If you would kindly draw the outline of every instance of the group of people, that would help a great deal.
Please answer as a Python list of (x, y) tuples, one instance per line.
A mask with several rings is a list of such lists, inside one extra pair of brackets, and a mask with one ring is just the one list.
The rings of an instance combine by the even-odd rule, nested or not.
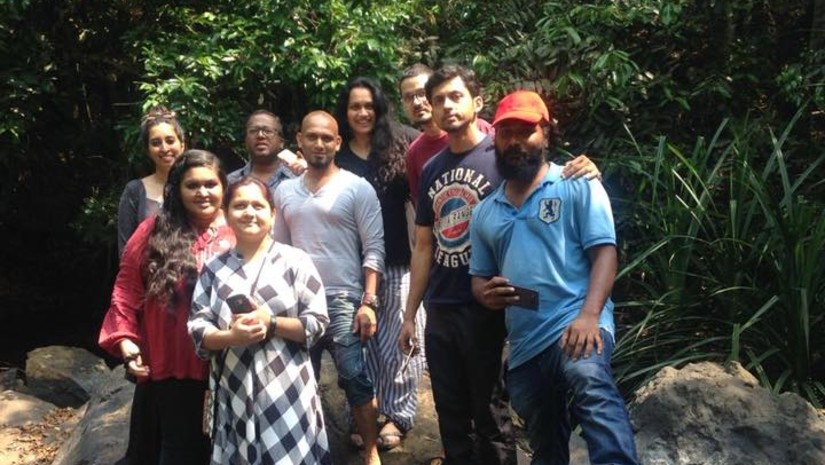
[(638, 464), (627, 413), (609, 370), (614, 331), (609, 294), (616, 271), (615, 236), (609, 202), (591, 161), (582, 156), (563, 167), (546, 161), (552, 120), (543, 100), (534, 92), (516, 91), (500, 101), (492, 125), (477, 117), (484, 103), (473, 71), (453, 65), (434, 71), (419, 63), (408, 68), (398, 80), (404, 111), (421, 132), (414, 137), (393, 119), (389, 101), (376, 81), (361, 76), (342, 88), (334, 115), (320, 110), (305, 115), (296, 136), (299, 159), (278, 158), (286, 145), (280, 117), (264, 109), (251, 113), (245, 124), (245, 143), (250, 163), (227, 176), (213, 153), (185, 148), (184, 133), (174, 113), (162, 107), (152, 109), (141, 122), (141, 139), (155, 168), (151, 175), (128, 183), (118, 210), (118, 243), (122, 261), (98, 343), (123, 360), (128, 374), (136, 378), (126, 462), (132, 464), (328, 464), (331, 458), (318, 389), (322, 350), (329, 350), (350, 410), (353, 442), (367, 465), (381, 464), (380, 451), (397, 447), (415, 424), (418, 382), (425, 366), (429, 369), (443, 450), (430, 464), (516, 464), (509, 405), (526, 421), (535, 464), (567, 464), (570, 429), (567, 401), (571, 397), (573, 418), (581, 424), (593, 464)]

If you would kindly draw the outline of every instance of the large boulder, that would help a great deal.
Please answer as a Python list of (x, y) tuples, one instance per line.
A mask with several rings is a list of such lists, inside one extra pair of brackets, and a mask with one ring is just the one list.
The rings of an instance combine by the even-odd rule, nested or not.
[(28, 353), (26, 366), (27, 392), (60, 406), (83, 407), (79, 413), (82, 417), (55, 455), (53, 465), (112, 465), (124, 456), (128, 437), (128, 420), (134, 386), (124, 380), (124, 370), (122, 365), (111, 371), (100, 358), (83, 349), (59, 346), (51, 346), (36, 349)]
[(788, 393), (777, 396), (760, 386), (757, 380), (737, 363), (722, 366), (712, 363), (689, 364), (682, 369), (664, 368), (645, 386), (638, 391), (630, 408), (636, 434), (636, 441), (641, 461), (646, 465), (802, 465), (825, 464), (825, 416), (796, 394)]
[(113, 465), (124, 457), (128, 440), (129, 428), (129, 416), (134, 389), (134, 385), (124, 380), (124, 368), (120, 365), (95, 383), (95, 391), (90, 392), (90, 400), (85, 406), (85, 412), (82, 418), (57, 453), (51, 465)]
[(98, 391), (102, 384), (106, 382), (110, 372), (103, 360), (84, 349), (60, 346), (49, 346), (32, 350), (27, 354), (26, 369), (27, 391), (38, 398), (48, 401), (60, 407), (80, 407), (90, 399), (90, 393)]

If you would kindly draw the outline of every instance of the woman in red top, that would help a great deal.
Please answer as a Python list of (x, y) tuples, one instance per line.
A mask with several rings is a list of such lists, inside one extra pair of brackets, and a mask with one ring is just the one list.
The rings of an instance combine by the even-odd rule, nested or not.
[(208, 259), (231, 248), (235, 237), (226, 225), (221, 207), (226, 181), (217, 157), (208, 151), (189, 150), (176, 160), (170, 171), (164, 190), (164, 203), (158, 215), (145, 219), (126, 244), (112, 295), (111, 305), (104, 319), (99, 338), (100, 346), (114, 355), (123, 357), (128, 372), (137, 377), (150, 412), (143, 419), (142, 427), (160, 440), (156, 444), (131, 445), (127, 454), (129, 463), (134, 465), (203, 464), (208, 460), (208, 440), (202, 431), (203, 402), (207, 377), (207, 364), (197, 357), (186, 327), (193, 289), (200, 269)]

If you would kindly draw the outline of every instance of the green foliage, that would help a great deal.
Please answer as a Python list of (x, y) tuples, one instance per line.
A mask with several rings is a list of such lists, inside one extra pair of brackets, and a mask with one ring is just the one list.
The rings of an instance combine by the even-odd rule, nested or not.
[(70, 225), (84, 243), (98, 246), (103, 245), (105, 249), (112, 249), (116, 244), (116, 234), (112, 234), (117, 231), (117, 211), (120, 192), (112, 190), (103, 192), (98, 188), (94, 188), (89, 196), (84, 199), (82, 209), (77, 217)]
[[(825, 230), (825, 207), (804, 194), (818, 180), (814, 175), (825, 162), (825, 154), (810, 160), (805, 170), (796, 175), (790, 174), (785, 142), (797, 120), (793, 120), (778, 139), (765, 139), (759, 136), (769, 132), (755, 124), (736, 129), (722, 125), (709, 143), (700, 138), (688, 154), (663, 140), (652, 150), (637, 144), (638, 156), (624, 164), (627, 174), (638, 181), (635, 193), (621, 200), (620, 209), (626, 209), (621, 236), (629, 238), (629, 264), (621, 271), (618, 286), (629, 299), (617, 305), (627, 310), (628, 327), (618, 343), (615, 358), (619, 378), (630, 387), (639, 384), (661, 367), (696, 360), (736, 360), (758, 373), (763, 383), (777, 392), (792, 390), (809, 399), (814, 405), (821, 406), (825, 397), (822, 374), (815, 374), (814, 366), (825, 362)], [(766, 165), (758, 165), (766, 157)]]
[[(533, 88), (547, 97), (558, 123), (558, 152), (586, 152), (599, 159), (614, 196), (623, 266), (615, 291), (620, 329), (615, 368), (625, 388), (635, 387), (663, 366), (702, 360), (740, 360), (775, 392), (794, 391), (822, 406), (825, 365), (825, 294), (822, 144), (825, 140), (825, 62), (822, 2), (610, 0), (499, 1), (275, 0), (178, 2), (118, 0), (7, 0), (0, 5), (0, 168), (2, 262), (22, 264), (0, 279), (11, 284), (0, 295), (7, 308), (67, 309), (90, 317), (88, 295), (96, 296), (95, 308), (104, 308), (114, 267), (114, 220), (117, 198), (125, 181), (139, 173), (146, 151), (138, 142), (139, 116), (152, 105), (163, 104), (178, 112), (191, 146), (211, 149), (232, 166), (240, 163), (243, 117), (258, 107), (281, 114), (289, 131), (309, 109), (331, 108), (341, 85), (358, 74), (377, 78), (395, 99), (398, 70), (418, 60), (435, 66), (452, 61), (473, 66), (484, 84), (488, 118), (497, 99), (514, 88)], [(26, 295), (42, 296), (35, 305)]]
[[(454, 27), (441, 35), (444, 52), (475, 66), (487, 88), (489, 100), (494, 101), (514, 87), (532, 88), (547, 96), (562, 127), (565, 143), (573, 149), (607, 154), (623, 148), (624, 126), (630, 127), (637, 138), (646, 141), (665, 135), (677, 143), (691, 143), (694, 134), (710, 134), (725, 116), (742, 118), (754, 111), (764, 115), (777, 111), (779, 120), (790, 119), (800, 103), (821, 90), (822, 61), (806, 52), (805, 39), (800, 33), (810, 19), (806, 14), (807, 2), (797, 1), (775, 4), (768, 2), (720, 2), (641, 0), (619, 2), (604, 0), (584, 3), (570, 0), (545, 2), (514, 0), (487, 6), (469, 6), (464, 2), (448, 2), (443, 8), (454, 13), (445, 23)], [(816, 109), (823, 111), (822, 100), (815, 100)]]
[(303, 0), (261, 0), (240, 5), (224, 1), (202, 2), (195, 6), (164, 6), (156, 10), (146, 9), (140, 15), (147, 20), (129, 33), (126, 40), (144, 68), (138, 88), (144, 96), (142, 110), (156, 104), (165, 104), (179, 111), (195, 145), (210, 147), (231, 147), (237, 151), (244, 117), (255, 108), (269, 108), (287, 120), (294, 123), (311, 108), (331, 108), (341, 87), (354, 76), (362, 74), (377, 78), (392, 95), (395, 89), (395, 81), (411, 42), (404, 37), (405, 26), (419, 7), (419, 2), (372, 1), (367, 4), (338, 0), (320, 3)]

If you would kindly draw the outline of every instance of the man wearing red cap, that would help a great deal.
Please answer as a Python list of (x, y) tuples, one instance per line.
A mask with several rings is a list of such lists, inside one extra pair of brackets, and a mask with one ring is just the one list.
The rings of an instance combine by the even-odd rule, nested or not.
[(545, 161), (551, 117), (542, 99), (535, 92), (517, 91), (502, 98), (494, 118), (496, 167), (505, 181), (473, 210), (471, 225), (472, 256), (470, 262), (473, 296), (497, 314), (505, 313), (510, 343), (508, 386), (513, 408), (525, 420), (534, 454), (532, 465), (568, 464), (569, 460), (568, 392), (572, 399), (572, 413), (582, 427), (592, 464), (638, 464), (638, 460), (626, 407), (611, 375), (610, 362), (614, 344), (613, 304), (609, 297), (617, 267), (615, 232), (609, 198), (599, 181), (574, 180), (562, 183), (562, 167)]

